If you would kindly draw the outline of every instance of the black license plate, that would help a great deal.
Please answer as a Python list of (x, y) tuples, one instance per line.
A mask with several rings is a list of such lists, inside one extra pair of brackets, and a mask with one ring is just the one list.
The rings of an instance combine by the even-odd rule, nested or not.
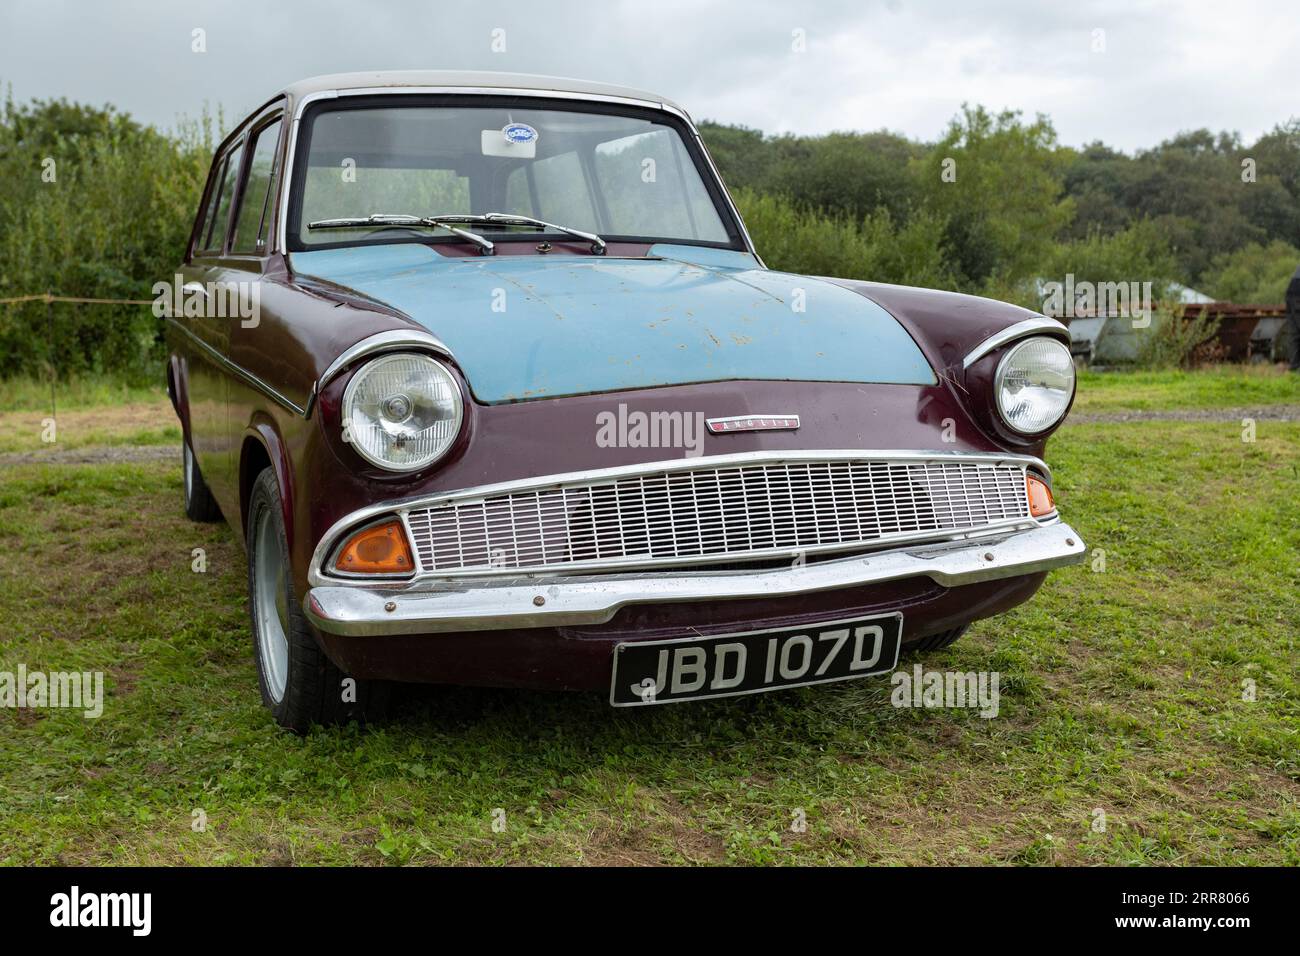
[(889, 672), (896, 668), (901, 640), (902, 614), (898, 613), (817, 624), (812, 627), (778, 629), (708, 637), (622, 643), (615, 648), (610, 701), (613, 706), (638, 706), (741, 695), (792, 687), (846, 680)]

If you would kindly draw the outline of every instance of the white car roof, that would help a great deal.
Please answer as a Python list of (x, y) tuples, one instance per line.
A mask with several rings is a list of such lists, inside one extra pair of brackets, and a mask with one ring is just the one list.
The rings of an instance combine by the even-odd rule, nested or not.
[(616, 97), (652, 103), (685, 113), (680, 106), (663, 96), (643, 90), (584, 80), (519, 73), (472, 71), (406, 70), (329, 74), (300, 80), (285, 88), (283, 93), (296, 101), (314, 94), (335, 91), (375, 88), (421, 87), (430, 88), (463, 88), (469, 90), (504, 90), (515, 89), (603, 97)]

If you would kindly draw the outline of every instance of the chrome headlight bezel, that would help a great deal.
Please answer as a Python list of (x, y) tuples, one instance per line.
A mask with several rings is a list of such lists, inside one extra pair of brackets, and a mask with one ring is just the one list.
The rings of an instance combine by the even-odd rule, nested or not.
[[(1072, 355), (1068, 345), (1053, 336), (1037, 335), (1024, 338), (1014, 343), (998, 361), (993, 378), (993, 400), (999, 419), (1003, 425), (1018, 435), (1039, 435), (1060, 425), (1071, 406), (1077, 385), (1077, 377)], [(1063, 367), (1068, 370), (1069, 389), (1053, 389), (1059, 395), (1056, 413), (1050, 418), (1039, 418), (1031, 428), (1023, 427), (1012, 417), (1003, 401), (1004, 390), (1012, 373), (1012, 369), (1018, 360), (1023, 361), (1023, 353), (1030, 348), (1041, 348), (1045, 346), (1059, 348), (1059, 357), (1064, 360)], [(1043, 382), (1033, 383), (1043, 388)], [(1060, 369), (1051, 369), (1055, 375)]]
[[(343, 440), (365, 461), (388, 472), (407, 474), (427, 469), (442, 459), (455, 444), (464, 426), (465, 412), (465, 400), (458, 377), (443, 363), (423, 352), (407, 351), (384, 352), (371, 358), (353, 373), (344, 391), (340, 411)], [(432, 380), (440, 380), (445, 385), (454, 409), (454, 414), (447, 421), (451, 422), (446, 439), (433, 453), (414, 461), (401, 462), (386, 458), (376, 449), (359, 440), (355, 415), (358, 392), (375, 371), (395, 360), (413, 360), (427, 365)]]

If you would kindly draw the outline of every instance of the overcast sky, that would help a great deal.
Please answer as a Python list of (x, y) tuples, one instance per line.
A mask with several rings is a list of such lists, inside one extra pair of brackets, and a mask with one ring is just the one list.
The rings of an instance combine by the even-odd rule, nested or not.
[[(707, 3), (703, 0), (505, 0), (453, 3), (440, 0), (0, 0), (0, 84), (10, 84), (16, 99), (56, 97), (116, 106), (161, 127), (220, 103), (231, 122), (292, 80), (323, 73), (386, 68), (486, 69), (580, 77), (654, 90), (680, 102), (696, 118), (743, 124), (772, 132), (892, 129), (920, 139), (936, 139), (963, 102), (1049, 114), (1063, 142), (1076, 145), (1098, 139), (1132, 152), (1188, 128), (1237, 129), (1248, 141), (1300, 111), (1300, 12), (1295, 1), (1235, 0), (1231, 3), (1124, 0), (828, 0)], [(191, 52), (193, 29), (206, 31), (206, 53)], [(493, 52), (493, 30), (504, 30), (505, 52)]]

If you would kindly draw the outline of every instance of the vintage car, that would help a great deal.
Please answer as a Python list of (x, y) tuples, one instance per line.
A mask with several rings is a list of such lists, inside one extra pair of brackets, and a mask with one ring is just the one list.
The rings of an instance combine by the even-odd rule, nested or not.
[(1072, 405), (1075, 383), (1066, 327), (1023, 308), (961, 294), (784, 273), (766, 268), (686, 111), (657, 95), (594, 83), (504, 73), (384, 72), (328, 76), (293, 84), (245, 119), (217, 150), (166, 321), (169, 393), (182, 424), (185, 510), (198, 521), (224, 516), (246, 547), (250, 620), (262, 697), (280, 725), (295, 729), (374, 713), (393, 681), (606, 691), (613, 706), (643, 706), (841, 680), (892, 671), (902, 650), (933, 650), (953, 642), (971, 623), (1027, 601), (1051, 569), (1082, 560), (1085, 543), (1057, 514), (1043, 446)]

